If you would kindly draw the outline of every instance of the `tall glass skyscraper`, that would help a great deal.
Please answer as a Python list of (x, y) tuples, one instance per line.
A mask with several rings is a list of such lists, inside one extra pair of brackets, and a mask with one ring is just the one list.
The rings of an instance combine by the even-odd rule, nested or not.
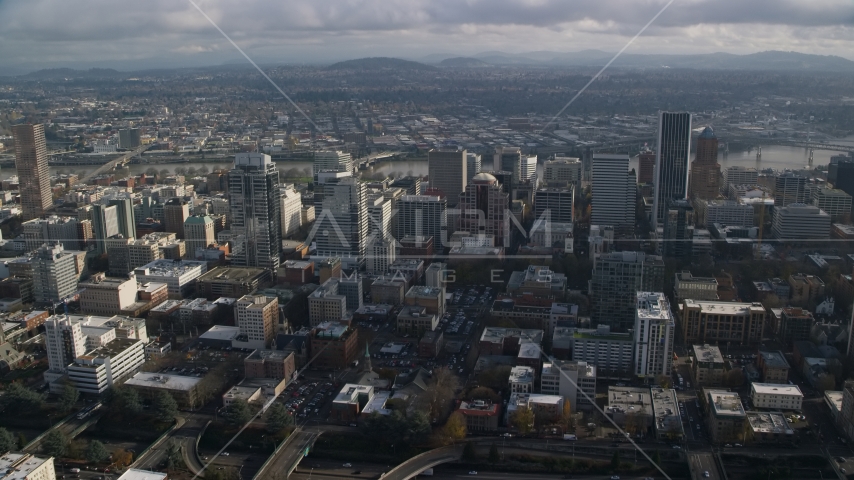
[(663, 218), (669, 202), (673, 200), (682, 200), (687, 198), (687, 193), (689, 170), (689, 159), (691, 147), (691, 114), (686, 112), (682, 113), (660, 112), (656, 154), (655, 174), (655, 193), (652, 217), (653, 229)]
[(257, 153), (240, 153), (236, 155), (234, 167), (228, 174), (228, 191), (231, 220), (231, 229), (234, 247), (232, 254), (232, 265), (259, 267), (275, 271), (280, 266), (281, 246), (281, 228), (279, 174), (269, 155)]
[(21, 203), (23, 220), (29, 220), (42, 217), (53, 205), (44, 128), (43, 124), (21, 124), (12, 127), (12, 132), (15, 140), (16, 166), (20, 184)]

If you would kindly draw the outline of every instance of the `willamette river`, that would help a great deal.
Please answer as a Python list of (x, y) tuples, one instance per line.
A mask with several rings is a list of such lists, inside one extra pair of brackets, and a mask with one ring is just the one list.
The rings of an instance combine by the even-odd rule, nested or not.
[[(729, 153), (725, 158), (721, 152), (719, 159), (722, 169), (735, 165), (739, 165), (764, 169), (801, 169), (807, 167), (809, 154), (805, 148), (779, 146), (763, 146), (761, 160), (756, 159), (756, 150)], [(427, 162), (422, 160), (406, 160), (379, 163), (361, 174), (371, 177), (379, 173), (387, 176), (416, 175), (427, 176)], [(139, 174), (152, 167), (159, 171), (165, 169), (173, 173), (176, 167), (201, 169), (204, 165), (209, 170), (220, 168), (228, 169), (232, 166), (228, 163), (192, 162), (176, 164), (141, 164), (129, 166), (131, 174)], [(813, 154), (813, 166), (827, 165), (831, 156), (843, 153), (827, 150), (815, 150)], [(287, 161), (279, 162), (281, 170), (297, 169), (304, 173), (311, 171), (311, 162), (303, 162)], [(98, 167), (95, 166), (80, 166), (71, 168), (67, 167), (51, 167), (51, 172), (84, 174)], [(854, 151), (854, 136), (845, 139), (835, 140), (834, 143), (850, 145)], [(13, 174), (7, 167), (0, 175), (5, 178)], [(484, 169), (490, 169), (492, 161), (484, 161)], [(637, 168), (636, 162), (632, 162), (631, 167)], [(542, 159), (539, 168), (542, 170)]]

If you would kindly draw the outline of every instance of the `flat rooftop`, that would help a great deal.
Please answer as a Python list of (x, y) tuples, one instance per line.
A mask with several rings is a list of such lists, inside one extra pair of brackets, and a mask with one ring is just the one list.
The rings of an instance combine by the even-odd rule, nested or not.
[(684, 304), (688, 307), (699, 307), (703, 313), (710, 313), (728, 315), (746, 315), (752, 312), (762, 313), (766, 312), (761, 303), (726, 302), (718, 301), (706, 301), (689, 299), (685, 299)]
[[(25, 480), (37, 469), (50, 460), (27, 454), (7, 452), (0, 457), (0, 472), (3, 472), (0, 479), (5, 480)], [(54, 470), (51, 466), (49, 470)]]
[(231, 341), (239, 335), (240, 331), (239, 327), (235, 327), (218, 325), (214, 325), (208, 330), (199, 336), (200, 339), (211, 340)]
[(289, 356), (293, 354), (293, 352), (280, 350), (273, 350), (259, 349), (252, 352), (246, 359), (247, 360), (281, 361), (285, 360)]
[(768, 366), (774, 368), (784, 368), (788, 369), (790, 367), (784, 355), (779, 351), (759, 351), (759, 355), (762, 357), (762, 361)]
[(316, 336), (322, 338), (342, 338), (347, 332), (349, 327), (340, 323), (324, 322), (316, 326)]
[(786, 435), (793, 435), (794, 431), (789, 425), (782, 413), (774, 412), (769, 413), (751, 412), (746, 412), (747, 418), (751, 427), (755, 433), (766, 433)]
[(405, 296), (409, 298), (428, 298), (432, 299), (434, 298), (441, 297), (443, 293), (443, 289), (437, 287), (417, 286), (413, 286), (408, 291)]
[(179, 260), (159, 259), (137, 268), (133, 272), (138, 276), (178, 277), (198, 269), (202, 272), (205, 272), (207, 268), (207, 262), (203, 261), (185, 260)]
[(512, 328), (490, 327), (486, 327), (483, 332), (480, 339), (481, 342), (498, 343), (502, 343), (504, 338), (512, 336), (520, 338), (520, 342), (525, 343), (541, 343), (543, 338), (544, 332), (538, 329), (524, 329)]
[(707, 392), (709, 405), (713, 408), (716, 416), (727, 417), (745, 417), (745, 412), (738, 393), (719, 390), (711, 390)]
[(651, 394), (648, 388), (608, 386), (608, 402), (606, 410), (607, 413), (640, 414), (652, 415), (653, 413)]
[(652, 403), (655, 417), (680, 417), (677, 399), (676, 395), (676, 391), (672, 389), (652, 388), (650, 391), (652, 398)]
[(85, 353), (85, 354), (78, 356), (72, 364), (77, 367), (93, 367), (93, 365), (82, 363), (88, 360), (94, 360), (98, 358), (113, 358), (136, 344), (141, 344), (141, 340), (126, 338), (117, 338), (102, 346)]
[(233, 282), (240, 283), (250, 281), (261, 280), (269, 274), (265, 269), (249, 267), (217, 267), (200, 276), (197, 280), (202, 281)]
[(758, 394), (772, 394), (777, 395), (798, 396), (803, 397), (802, 393), (797, 385), (780, 384), (758, 383), (755, 382), (751, 384), (751, 392), (754, 392)]
[(533, 383), (534, 379), (534, 372), (533, 368), (526, 366), (516, 366), (511, 369), (509, 380), (510, 383)]
[(724, 363), (723, 357), (720, 351), (719, 347), (706, 344), (702, 345), (693, 345), (694, 355), (698, 362)]
[(116, 480), (164, 480), (168, 477), (166, 473), (155, 472), (137, 469), (128, 469)]
[(672, 315), (670, 309), (669, 303), (663, 293), (657, 292), (637, 292), (637, 316), (640, 318), (645, 318), (667, 320), (672, 320)]
[(125, 382), (125, 385), (169, 390), (188, 391), (195, 387), (203, 378), (198, 377), (145, 372), (139, 372)]

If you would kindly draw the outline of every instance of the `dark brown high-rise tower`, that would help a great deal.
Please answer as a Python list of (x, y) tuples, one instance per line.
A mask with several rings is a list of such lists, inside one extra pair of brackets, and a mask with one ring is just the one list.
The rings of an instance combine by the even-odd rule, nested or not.
[(39, 218), (52, 207), (52, 195), (50, 183), (46, 144), (43, 124), (23, 124), (14, 126), (12, 130), (15, 141), (16, 159), (16, 167), (19, 179), (22, 210), (23, 221)]
[(718, 140), (714, 133), (710, 127), (706, 127), (700, 135), (698, 139), (695, 158), (692, 164), (690, 172), (690, 183), (689, 194), (691, 198), (708, 199), (714, 199), (719, 195), (720, 185), (720, 166), (717, 162), (718, 152)]

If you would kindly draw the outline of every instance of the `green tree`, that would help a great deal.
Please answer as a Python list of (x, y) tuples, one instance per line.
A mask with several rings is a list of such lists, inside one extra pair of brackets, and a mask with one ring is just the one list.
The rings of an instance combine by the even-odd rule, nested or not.
[(88, 462), (93, 463), (99, 463), (104, 461), (108, 459), (110, 455), (103, 443), (97, 440), (92, 440), (88, 445), (85, 453), (85, 457)]
[(14, 437), (11, 432), (4, 428), (0, 427), (0, 453), (6, 453), (16, 448), (16, 442)]
[(661, 458), (659, 450), (655, 449), (657, 450), (654, 450), (651, 457), (652, 461), (655, 465), (660, 465), (661, 463)]
[(17, 439), (18, 448), (22, 450), (27, 444), (28, 443), (27, 438), (23, 433), (19, 433)]
[(4, 395), (0, 396), (0, 406), (6, 413), (15, 414), (31, 413), (41, 409), (44, 400), (44, 396), (36, 392), (25, 387), (19, 383), (15, 382), (7, 386), (4, 392)]
[(235, 425), (242, 425), (248, 422), (251, 418), (252, 414), (246, 401), (240, 399), (236, 399), (226, 408), (225, 417), (228, 422)]
[(495, 464), (499, 463), (500, 459), (499, 451), (498, 450), (497, 446), (494, 442), (490, 447), (488, 459), (489, 463), (494, 464)]
[(426, 441), (432, 430), (426, 413), (420, 411), (416, 411), (407, 416), (407, 442), (414, 444), (420, 444)]
[(48, 455), (57, 458), (62, 457), (66, 452), (69, 442), (68, 438), (66, 436), (62, 431), (53, 429), (42, 439), (42, 450)]
[(170, 422), (174, 420), (178, 413), (178, 408), (177, 403), (171, 394), (162, 390), (155, 398), (153, 404), (154, 412), (158, 419), (165, 422)]
[(477, 456), (473, 442), (466, 442), (462, 455), (462, 460), (466, 462), (473, 462), (477, 460)]
[(266, 430), (272, 433), (276, 433), (289, 426), (293, 423), (293, 419), (283, 404), (276, 402), (269, 409), (266, 416)]
[(620, 465), (621, 462), (620, 457), (619, 450), (615, 450), (612, 457), (610, 464), (610, 467), (612, 471), (614, 471), (618, 469)]
[(174, 441), (170, 441), (167, 446), (166, 453), (166, 464), (167, 468), (172, 469), (176, 469), (183, 466), (183, 457), (181, 451), (181, 446)]
[(139, 414), (143, 408), (142, 402), (136, 390), (125, 386), (120, 386), (107, 390), (101, 400), (112, 410), (118, 412), (134, 414)]
[(70, 384), (65, 384), (63, 390), (59, 398), (59, 407), (61, 411), (66, 412), (70, 411), (78, 401), (80, 396), (79, 391)]
[(530, 409), (526, 407), (520, 407), (510, 415), (509, 420), (510, 425), (518, 431), (522, 435), (528, 435), (532, 430), (534, 425), (535, 417), (534, 412)]

